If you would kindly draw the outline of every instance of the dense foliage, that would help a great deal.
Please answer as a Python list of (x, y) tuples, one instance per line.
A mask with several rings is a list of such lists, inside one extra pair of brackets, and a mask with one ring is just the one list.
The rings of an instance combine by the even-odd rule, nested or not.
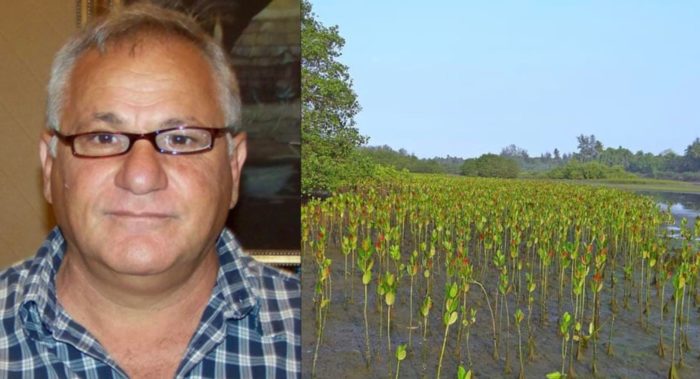
[(615, 179), (634, 178), (635, 175), (627, 172), (620, 166), (608, 166), (595, 161), (593, 162), (582, 163), (575, 161), (570, 161), (563, 165), (555, 168), (545, 174), (547, 178), (556, 179), (571, 179), (575, 180), (594, 179)]
[(393, 167), (400, 170), (405, 170), (416, 173), (437, 173), (460, 174), (464, 159), (455, 157), (437, 158), (423, 159), (419, 158), (403, 149), (396, 151), (387, 145), (376, 147), (372, 146), (360, 148), (360, 153), (368, 157), (373, 161), (381, 165)]
[(462, 168), (462, 174), (466, 176), (479, 177), (506, 178), (516, 178), (520, 170), (518, 163), (514, 160), (507, 157), (491, 154), (486, 154), (476, 159), (468, 159), (464, 161)]
[(360, 109), (356, 94), (353, 89), (348, 67), (337, 61), (345, 41), (339, 34), (337, 26), (327, 27), (316, 20), (310, 2), (303, 0), (302, 7), (301, 41), (302, 45), (302, 170), (302, 192), (328, 191), (369, 176), (374, 169), (373, 163), (357, 153), (357, 147), (366, 142), (367, 138), (361, 135), (355, 126), (354, 117)]
[[(639, 151), (634, 153), (624, 147), (612, 148), (604, 148), (602, 143), (593, 135), (587, 136), (581, 135), (576, 138), (578, 142), (578, 152), (562, 153), (555, 148), (553, 153), (547, 152), (537, 157), (531, 157), (526, 150), (513, 144), (509, 145), (502, 149), (499, 155), (517, 162), (520, 176), (527, 177), (580, 179), (597, 178), (595, 179), (628, 178), (633, 174), (651, 178), (680, 180), (700, 182), (700, 139), (697, 139), (686, 148), (683, 156), (668, 150), (656, 155)], [(418, 173), (441, 173), (460, 174), (464, 172), (463, 166), (466, 159), (455, 157), (421, 159), (412, 154), (408, 154), (404, 149), (395, 150), (387, 146), (361, 148), (374, 162)], [(476, 159), (469, 159), (466, 165), (469, 176), (488, 176), (475, 173)], [(482, 159), (494, 159), (490, 157)]]

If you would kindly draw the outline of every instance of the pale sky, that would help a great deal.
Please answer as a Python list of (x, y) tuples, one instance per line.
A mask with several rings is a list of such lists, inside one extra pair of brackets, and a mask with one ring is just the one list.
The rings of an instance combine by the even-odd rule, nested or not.
[(657, 154), (669, 148), (680, 154), (700, 133), (700, 1), (602, 1), (500, 1), (496, 0), (435, 2), (386, 0), (366, 1), (312, 0), (313, 11), (325, 26), (337, 25), (346, 41), (341, 61), (348, 66), (363, 110), (355, 117), (360, 133), (370, 137), (369, 145), (388, 145), (397, 150), (403, 148), (423, 158), (437, 156), (476, 157), (487, 152), (498, 153), (508, 144), (516, 144), (534, 156), (558, 148), (562, 153), (576, 151), (576, 136), (593, 134), (607, 147), (623, 147)]

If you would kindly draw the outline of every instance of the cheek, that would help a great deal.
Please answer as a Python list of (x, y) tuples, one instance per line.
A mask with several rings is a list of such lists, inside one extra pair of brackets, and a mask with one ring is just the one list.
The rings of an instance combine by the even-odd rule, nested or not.
[(88, 203), (93, 199), (98, 197), (106, 190), (114, 186), (114, 177), (116, 168), (105, 165), (98, 161), (86, 160), (77, 162), (60, 164), (58, 166), (58, 170), (53, 170), (52, 175), (52, 191), (66, 202), (67, 202), (73, 207), (79, 207), (83, 204)]
[(54, 214), (58, 224), (68, 236), (69, 240), (74, 240), (74, 230), (93, 230), (97, 222), (94, 216), (95, 203), (104, 192), (105, 170), (83, 162), (78, 165), (63, 161), (62, 164), (55, 165), (51, 178), (51, 186)]
[(232, 182), (230, 170), (227, 169), (228, 165), (222, 164), (216, 164), (210, 161), (203, 161), (196, 164), (179, 164), (169, 169), (168, 176), (171, 190), (182, 194), (184, 199), (193, 204), (197, 204), (202, 205), (209, 204), (221, 206), (222, 200), (225, 208), (231, 193)]

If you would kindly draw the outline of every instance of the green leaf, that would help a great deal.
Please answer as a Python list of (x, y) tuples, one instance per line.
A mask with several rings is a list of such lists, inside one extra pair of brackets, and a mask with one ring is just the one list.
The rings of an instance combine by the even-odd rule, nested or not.
[(368, 285), (370, 283), (372, 275), (371, 271), (366, 271), (363, 275), (362, 277), (362, 281), (364, 285)]
[(466, 375), (466, 369), (461, 365), (458, 366), (457, 378), (460, 379), (464, 379)]
[(387, 305), (391, 306), (394, 304), (395, 300), (395, 294), (392, 292), (388, 292), (385, 296), (385, 301)]
[(401, 344), (397, 346), (397, 347), (395, 355), (398, 361), (401, 361), (405, 359), (406, 357), (406, 344)]
[(560, 379), (564, 377), (561, 373), (557, 371), (558, 372), (554, 372), (546, 374), (546, 378), (549, 379)]
[(519, 324), (524, 318), (524, 314), (521, 309), (518, 308), (515, 313), (514, 316), (516, 323)]
[(450, 314), (449, 319), (447, 324), (448, 326), (453, 324), (457, 321), (458, 315), (459, 314), (455, 311)]
[(449, 297), (452, 298), (456, 297), (458, 290), (456, 283), (452, 283), (452, 284), (449, 290)]

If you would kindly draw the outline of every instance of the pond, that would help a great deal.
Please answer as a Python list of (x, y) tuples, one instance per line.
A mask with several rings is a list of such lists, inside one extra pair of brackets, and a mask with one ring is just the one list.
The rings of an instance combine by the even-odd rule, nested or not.
[(660, 206), (660, 208), (665, 210), (670, 208), (670, 210), (675, 220), (675, 225), (670, 226), (669, 229), (676, 230), (680, 226), (681, 218), (686, 218), (688, 221), (688, 227), (693, 228), (697, 217), (700, 217), (700, 194), (696, 193), (682, 193), (653, 191), (638, 191), (638, 193), (654, 198)]

